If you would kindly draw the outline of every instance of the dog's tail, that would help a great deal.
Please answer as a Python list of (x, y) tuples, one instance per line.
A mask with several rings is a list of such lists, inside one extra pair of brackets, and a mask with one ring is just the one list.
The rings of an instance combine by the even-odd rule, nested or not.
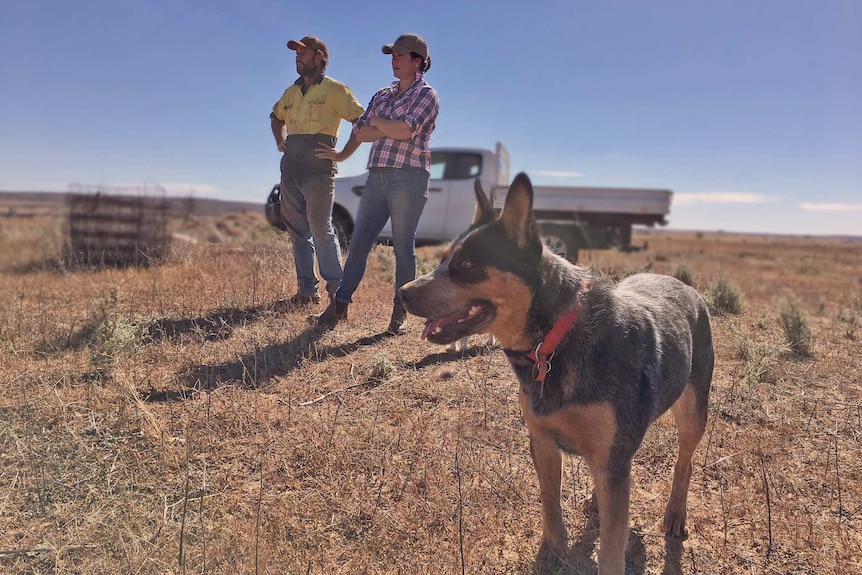
[[(706, 303), (701, 299), (698, 309), (698, 314), (693, 333), (693, 352), (690, 379), (690, 383), (695, 392), (697, 407), (697, 413), (706, 415), (709, 394), (714, 366), (714, 352), (709, 313)], [(705, 420), (701, 423), (705, 424)]]

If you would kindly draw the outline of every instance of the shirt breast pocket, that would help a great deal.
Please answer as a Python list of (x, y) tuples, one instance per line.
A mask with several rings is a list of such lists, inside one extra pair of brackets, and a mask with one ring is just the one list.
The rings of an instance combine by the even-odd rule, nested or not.
[(319, 125), (323, 120), (325, 109), (325, 100), (320, 100), (318, 101), (312, 101), (308, 103), (308, 121), (312, 124)]

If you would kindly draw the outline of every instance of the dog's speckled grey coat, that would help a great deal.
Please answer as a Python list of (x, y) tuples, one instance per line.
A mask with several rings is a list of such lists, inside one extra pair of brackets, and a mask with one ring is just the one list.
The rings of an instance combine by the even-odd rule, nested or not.
[[(634, 274), (614, 286), (584, 268), (578, 267), (544, 250), (532, 214), (532, 188), (528, 178), (520, 173), (512, 183), (503, 212), (498, 218), (477, 181), (477, 211), (473, 226), (452, 243), (438, 269), (404, 286), (399, 295), (410, 313), (429, 319), (423, 337), (442, 345), (474, 333), (492, 333), (504, 349), (520, 384), (520, 402), (531, 440), (531, 451), (539, 479), (544, 521), (542, 557), (562, 556), (566, 551), (566, 534), (560, 506), (561, 450), (584, 457), (595, 480), (600, 524), (599, 572), (603, 575), (624, 573), (624, 554), (628, 531), (631, 462), (650, 424), (670, 408), (679, 428), (680, 445), (671, 495), (665, 511), (664, 528), (669, 536), (684, 537), (691, 457), (705, 429), (708, 397), (714, 361), (709, 315), (706, 304), (696, 290), (671, 277), (652, 274)], [(579, 300), (580, 306), (575, 321), (551, 361), (552, 368), (542, 384), (533, 379), (533, 363), (526, 356)]]

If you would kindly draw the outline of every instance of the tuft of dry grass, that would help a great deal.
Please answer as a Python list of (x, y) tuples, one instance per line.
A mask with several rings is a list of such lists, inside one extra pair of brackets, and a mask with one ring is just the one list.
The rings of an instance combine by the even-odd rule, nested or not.
[[(541, 528), (538, 492), (513, 378), (502, 350), (480, 346), (456, 355), (419, 339), (420, 320), (408, 317), (406, 337), (385, 337), (392, 295), (391, 248), (376, 247), (346, 324), (320, 334), (306, 319), (320, 308), (277, 313), (275, 304), (296, 290), (288, 239), (271, 232), (257, 214), (237, 214), (173, 223), (182, 237), (165, 263), (145, 269), (72, 271), (58, 266), (62, 222), (49, 216), (0, 224), (0, 571), (26, 574), (59, 573), (226, 573), (533, 573)], [(698, 287), (728, 281), (746, 303), (738, 312), (713, 317), (717, 357), (707, 434), (698, 450), (689, 500), (689, 540), (666, 543), (657, 526), (670, 488), (676, 434), (671, 419), (662, 417), (648, 434), (634, 464), (628, 573), (854, 573), (862, 566), (862, 352), (857, 339), (862, 255), (859, 241), (658, 231), (636, 237), (650, 248), (633, 252), (583, 252), (582, 263), (614, 280), (639, 270), (696, 278)], [(597, 526), (589, 472), (577, 457), (564, 458), (563, 503), (571, 544), (560, 573), (596, 573)], [(793, 298), (799, 309), (819, 311), (803, 317), (817, 345), (808, 356), (781, 353), (787, 344), (779, 318), (781, 297)], [(433, 270), (440, 247), (420, 248), (421, 269)]]
[(779, 319), (784, 332), (786, 342), (793, 354), (805, 358), (811, 356), (813, 341), (811, 329), (807, 320), (803, 314), (798, 303), (793, 299), (783, 299), (780, 304), (779, 313)]
[(734, 286), (727, 277), (723, 276), (716, 281), (708, 285), (704, 293), (704, 297), (706, 300), (712, 315), (720, 315), (728, 313), (736, 315), (742, 313), (743, 308), (742, 301), (742, 297), (739, 289)]

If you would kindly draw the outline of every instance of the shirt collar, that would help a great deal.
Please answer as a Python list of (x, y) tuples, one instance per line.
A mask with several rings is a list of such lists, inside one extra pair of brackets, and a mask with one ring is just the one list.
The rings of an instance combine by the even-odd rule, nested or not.
[[(316, 80), (315, 80), (314, 84), (321, 84), (325, 76), (325, 74), (320, 74)], [(302, 86), (303, 82), (303, 77), (300, 75), (296, 81), (295, 80), (294, 85), (301, 86)]]
[[(409, 91), (418, 84), (424, 80), (424, 74), (421, 72), (417, 72), (415, 80), (407, 90), (405, 90), (405, 93)], [(397, 93), (398, 87), (401, 81), (394, 81), (391, 85), (392, 91)]]

